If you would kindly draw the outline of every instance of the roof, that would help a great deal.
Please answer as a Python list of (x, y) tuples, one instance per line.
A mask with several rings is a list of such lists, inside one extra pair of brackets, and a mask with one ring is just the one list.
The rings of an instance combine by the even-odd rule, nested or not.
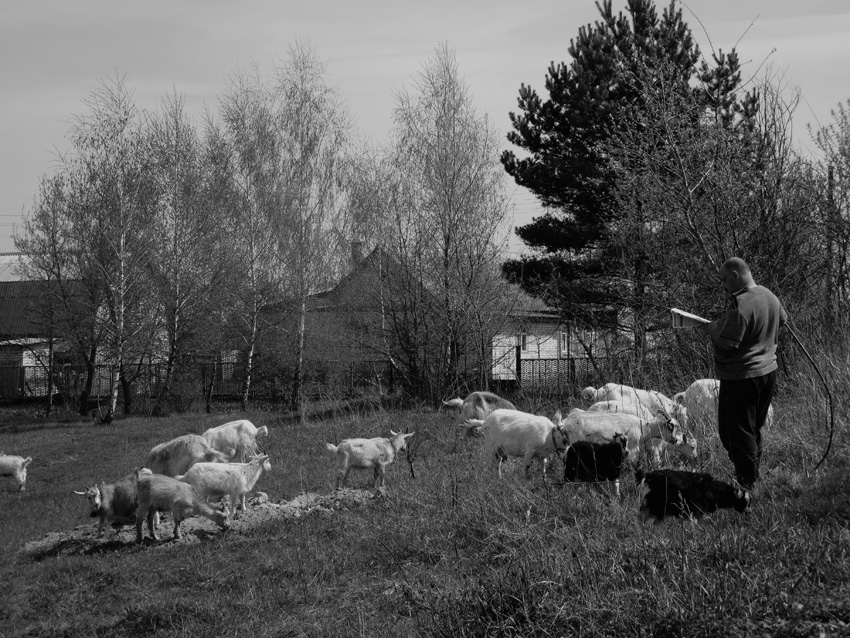
[(0, 281), (0, 339), (11, 339), (43, 336), (45, 329), (40, 320), (40, 316), (35, 310), (44, 295), (44, 282), (34, 281)]
[(308, 299), (308, 310), (313, 311), (324, 311), (331, 310), (340, 306), (365, 308), (374, 306), (375, 300), (374, 293), (380, 285), (380, 281), (386, 281), (388, 276), (392, 278), (394, 273), (400, 270), (399, 264), (378, 246), (365, 257), (354, 263), (350, 272), (343, 276), (337, 284), (330, 289), (311, 295)]

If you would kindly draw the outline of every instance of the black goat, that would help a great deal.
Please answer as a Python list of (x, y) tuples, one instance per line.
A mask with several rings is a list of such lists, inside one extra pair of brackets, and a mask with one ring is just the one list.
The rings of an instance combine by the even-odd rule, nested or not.
[(714, 478), (709, 474), (683, 470), (663, 469), (645, 472), (638, 468), (635, 473), (635, 479), (642, 492), (640, 511), (646, 518), (654, 518), (660, 523), (667, 515), (698, 518), (722, 508), (732, 508), (742, 513), (747, 509), (751, 497), (746, 491)]
[(572, 443), (565, 452), (564, 465), (564, 483), (573, 481), (594, 482), (607, 481), (614, 482), (615, 488), (615, 494), (619, 495), (619, 479), (623, 463), (628, 456), (627, 439), (623, 434), (617, 433), (610, 442), (598, 443), (582, 440)]

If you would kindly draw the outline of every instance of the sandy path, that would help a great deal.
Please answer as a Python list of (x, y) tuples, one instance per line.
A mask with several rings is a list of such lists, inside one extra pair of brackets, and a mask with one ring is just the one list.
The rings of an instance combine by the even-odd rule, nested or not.
[[(310, 492), (302, 494), (289, 501), (274, 503), (262, 492), (256, 494), (248, 500), (248, 512), (238, 512), (228, 531), (221, 531), (214, 523), (203, 517), (193, 517), (185, 520), (180, 524), (181, 539), (177, 541), (172, 540), (173, 523), (169, 520), (162, 521), (157, 528), (159, 543), (149, 539), (146, 524), (144, 529), (146, 549), (171, 546), (175, 543), (188, 544), (201, 542), (205, 539), (221, 534), (234, 534), (251, 528), (263, 522), (281, 518), (297, 518), (315, 512), (331, 513), (337, 510), (354, 508), (370, 502), (381, 496), (371, 491), (352, 489), (345, 489), (322, 495)], [(92, 518), (92, 523), (79, 526), (68, 532), (51, 532), (41, 539), (27, 542), (19, 552), (22, 559), (40, 560), (53, 556), (84, 555), (119, 549), (128, 545), (135, 546), (136, 534), (134, 525), (126, 525), (117, 530), (117, 534), (104, 533), (104, 538), (96, 539), (97, 520)]]

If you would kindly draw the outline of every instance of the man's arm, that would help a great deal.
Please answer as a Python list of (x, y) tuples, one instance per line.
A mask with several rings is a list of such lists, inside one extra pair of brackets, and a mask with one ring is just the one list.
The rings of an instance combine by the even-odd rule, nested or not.
[(723, 352), (731, 352), (737, 349), (741, 343), (734, 342), (727, 337), (721, 337), (725, 323), (724, 319), (724, 323), (714, 322), (701, 325), (697, 328), (710, 337), (715, 348)]

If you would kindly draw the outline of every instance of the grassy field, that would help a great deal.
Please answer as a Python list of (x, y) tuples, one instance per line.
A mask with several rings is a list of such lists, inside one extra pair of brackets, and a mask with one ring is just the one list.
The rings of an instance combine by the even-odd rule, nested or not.
[[(620, 503), (588, 486), (562, 486), (559, 481), (523, 480), (512, 465), (500, 482), (484, 456), (480, 439), (462, 439), (446, 413), (384, 410), (311, 419), (304, 426), (267, 413), (172, 416), (158, 419), (128, 418), (107, 427), (69, 421), (37, 422), (22, 414), (0, 421), (0, 450), (32, 456), (27, 492), (16, 492), (10, 479), (0, 482), (0, 633), (4, 636), (685, 636), (850, 636), (850, 466), (848, 450), (839, 435), (823, 468), (812, 474), (826, 439), (822, 416), (802, 402), (777, 403), (777, 422), (766, 435), (765, 473), (749, 515), (722, 511), (700, 522), (672, 521), (657, 526), (639, 520), (634, 482), (627, 480)], [(322, 443), (352, 436), (388, 435), (390, 429), (415, 431), (414, 477), (404, 455), (388, 471), (388, 495), (351, 509), (321, 510), (296, 518), (270, 518), (250, 529), (220, 533), (209, 523), (210, 537), (194, 544), (91, 541), (88, 551), (30, 556), (19, 551), (26, 542), (83, 525), (95, 527), (83, 498), (71, 493), (102, 479), (115, 480), (142, 463), (148, 450), (157, 443), (243, 416), (271, 430), (266, 447), (274, 468), (258, 485), (274, 502), (287, 501), (305, 492), (330, 493), (333, 486), (333, 465)], [(730, 468), (715, 436), (703, 434), (699, 466), (725, 479)], [(371, 474), (354, 473), (353, 487), (367, 489)], [(161, 527), (161, 538), (170, 539), (170, 526)]]

